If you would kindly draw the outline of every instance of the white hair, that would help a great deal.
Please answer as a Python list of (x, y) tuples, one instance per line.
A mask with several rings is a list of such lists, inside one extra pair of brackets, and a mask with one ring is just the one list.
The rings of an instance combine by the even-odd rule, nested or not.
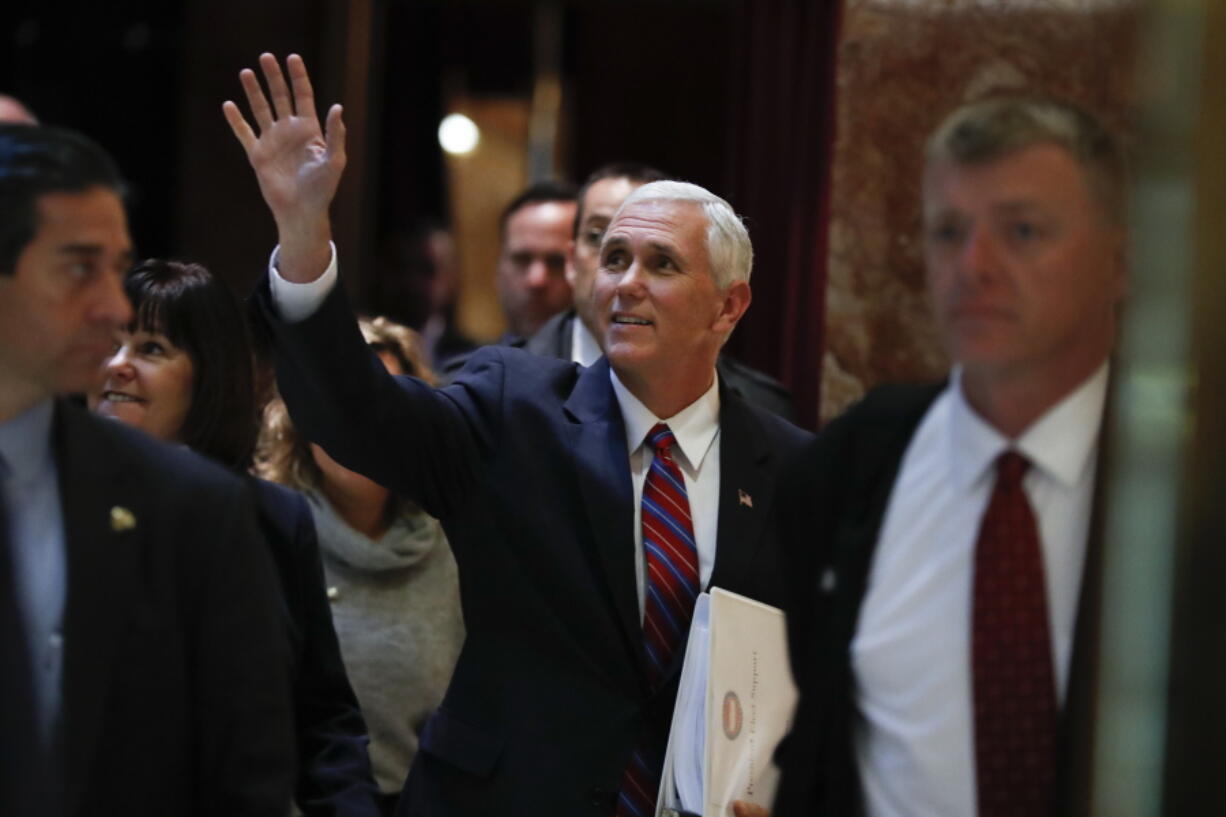
[(651, 201), (686, 202), (700, 206), (707, 222), (706, 241), (712, 279), (721, 290), (725, 290), (734, 283), (749, 280), (752, 269), (753, 251), (747, 229), (728, 202), (696, 184), (678, 181), (656, 181), (638, 187), (621, 204), (613, 220), (630, 204)]

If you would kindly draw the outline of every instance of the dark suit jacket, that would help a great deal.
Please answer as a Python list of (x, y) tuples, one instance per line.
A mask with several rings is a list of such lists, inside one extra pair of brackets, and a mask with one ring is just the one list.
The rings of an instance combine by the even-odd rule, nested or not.
[(289, 625), (294, 714), (297, 737), (297, 778), (295, 800), (305, 817), (378, 817), (380, 813), (367, 750), (367, 730), (346, 673), (332, 620), (312, 514), (303, 496), (285, 487), (250, 477), (260, 525), (268, 543), (279, 578)]
[[(338, 460), (416, 502), (442, 521), (458, 563), (467, 639), (443, 704), (427, 725), (401, 803), (402, 815), (560, 815), (609, 814), (632, 747), (643, 732), (665, 734), (675, 698), (675, 681), (654, 693), (649, 689), (636, 592), (632, 494), (624, 427), (605, 360), (588, 369), (498, 346), (481, 349), (452, 385), (437, 392), (412, 378), (392, 378), (364, 345), (338, 286), (318, 312), (299, 324), (283, 324), (273, 317), (265, 284), (256, 298), (277, 339), (279, 384), (298, 428)], [(751, 406), (726, 391), (722, 394), (720, 515), (713, 583), (770, 602), (779, 601), (771, 541), (762, 537), (782, 456), (811, 436)], [(752, 506), (739, 502), (739, 490), (752, 497)]]
[[(850, 650), (882, 522), (903, 456), (917, 426), (945, 384), (922, 386), (888, 386), (875, 389), (862, 402), (833, 422), (789, 466), (781, 478), (776, 507), (779, 524), (791, 661), (800, 696), (791, 734), (781, 744), (775, 756), (783, 772), (773, 812), (774, 817), (853, 817), (863, 813), (861, 786), (852, 743), (854, 708)], [(1093, 650), (1095, 623), (1101, 511), (1096, 499), (1075, 637), (1070, 686), (1063, 715), (1059, 780), (1061, 814), (1067, 814), (1085, 793), (1079, 789), (1088, 779), (1084, 722), (1091, 710)]]
[(62, 400), (57, 407), (55, 438), (68, 561), (61, 709), (64, 814), (71, 815), (255, 815), (284, 817), (293, 779), (293, 743), (285, 631), (272, 564), (255, 526), (249, 495), (239, 479), (188, 451), (161, 444), (142, 434)]
[[(726, 355), (721, 355), (717, 361), (717, 370), (722, 384), (727, 390), (748, 402), (773, 413), (791, 422), (795, 419), (791, 395), (785, 386), (767, 375), (741, 363)], [(534, 354), (569, 361), (572, 354), (574, 322), (579, 318), (572, 308), (550, 318), (534, 335), (526, 339), (516, 339), (503, 345), (519, 346)], [(467, 362), (467, 356), (454, 359), (444, 372), (449, 381)]]

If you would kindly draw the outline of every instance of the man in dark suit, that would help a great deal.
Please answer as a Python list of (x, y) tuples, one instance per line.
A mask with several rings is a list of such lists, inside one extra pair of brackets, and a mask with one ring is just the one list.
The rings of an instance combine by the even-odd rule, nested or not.
[(5, 766), (20, 757), (21, 780), (5, 774), (0, 811), (7, 815), (285, 814), (294, 766), (285, 636), (271, 564), (255, 529), (248, 497), (238, 480), (185, 451), (155, 443), (55, 396), (84, 391), (98, 374), (116, 331), (132, 317), (121, 283), (132, 256), (116, 167), (98, 146), (69, 131), (25, 125), (0, 125), (0, 484), (5, 515), (2, 577), (7, 580), (3, 627), (5, 690), (25, 699), (27, 713), (18, 719), (6, 699), (0, 738)]
[(784, 772), (774, 814), (974, 817), (1066, 814), (1073, 805), (1077, 722), (1092, 640), (1096, 569), (1095, 475), (1117, 310), (1125, 288), (1121, 158), (1112, 138), (1087, 113), (1048, 101), (988, 100), (956, 110), (928, 141), (923, 190), (925, 261), (935, 315), (955, 365), (947, 384), (879, 389), (827, 428), (784, 477), (780, 500), (792, 662), (801, 695), (794, 728), (777, 753)]
[[(599, 337), (599, 322), (592, 296), (603, 235), (615, 212), (628, 195), (643, 184), (668, 179), (664, 173), (646, 165), (632, 162), (620, 162), (603, 166), (592, 172), (579, 190), (572, 237), (566, 261), (566, 276), (573, 293), (573, 306), (554, 316), (524, 342), (524, 348), (532, 353), (576, 362), (585, 366), (592, 365), (603, 353)], [(721, 353), (715, 366), (721, 382), (733, 393), (790, 421), (794, 416), (790, 393), (782, 384), (770, 377)]]
[(771, 540), (765, 534), (776, 472), (785, 454), (810, 436), (736, 398), (717, 380), (714, 363), (724, 340), (749, 305), (751, 250), (744, 227), (725, 202), (696, 186), (665, 182), (643, 188), (626, 201), (602, 241), (602, 266), (595, 289), (608, 356), (587, 368), (498, 346), (479, 351), (453, 384), (439, 392), (412, 378), (391, 378), (369, 354), (335, 279), (335, 259), (328, 242), (327, 208), (345, 160), (339, 107), (333, 107), (321, 134), (302, 59), (288, 59), (293, 95), (272, 55), (260, 57), (272, 106), (249, 70), (240, 74), (259, 133), (258, 137), (232, 102), (223, 108), (247, 154), (279, 227), (281, 243), (269, 282), (256, 297), (278, 348), (278, 381), (299, 429), (343, 464), (418, 502), (443, 522), (459, 566), (467, 639), (445, 701), (426, 727), (401, 804), (401, 813), (416, 815), (561, 814), (651, 814), (692, 603), (700, 587), (717, 585), (770, 602), (779, 600)]

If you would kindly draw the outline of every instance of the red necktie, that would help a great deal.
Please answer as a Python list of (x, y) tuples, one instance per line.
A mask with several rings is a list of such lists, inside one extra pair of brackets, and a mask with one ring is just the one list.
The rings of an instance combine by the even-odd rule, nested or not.
[[(651, 429), (646, 440), (655, 453), (644, 485), (642, 499), (642, 536), (647, 569), (644, 620), (644, 643), (648, 658), (648, 677), (654, 689), (665, 678), (678, 650), (684, 646), (699, 589), (699, 565), (689, 504), (683, 476), (672, 455), (675, 438), (666, 425), (661, 423)], [(636, 748), (624, 773), (616, 811), (617, 817), (650, 817), (654, 814), (664, 747), (641, 745)]]
[(976, 767), (979, 817), (1043, 817), (1052, 814), (1058, 713), (1047, 608), (1045, 577), (1036, 521), (1021, 481), (1030, 463), (1022, 456), (1009, 450), (998, 459), (996, 484), (981, 523), (975, 554), (972, 637), (973, 693)]

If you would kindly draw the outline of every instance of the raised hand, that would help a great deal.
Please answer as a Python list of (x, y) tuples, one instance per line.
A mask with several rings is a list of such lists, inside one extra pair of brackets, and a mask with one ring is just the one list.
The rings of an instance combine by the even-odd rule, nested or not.
[(223, 112), (236, 138), (242, 145), (255, 172), (263, 196), (277, 224), (281, 246), (281, 273), (291, 280), (313, 280), (328, 263), (331, 232), (328, 210), (345, 166), (344, 129), (340, 105), (333, 105), (327, 115), (325, 128), (321, 130), (310, 80), (301, 56), (291, 55), (286, 59), (289, 86), (275, 57), (267, 52), (258, 58), (270, 95), (266, 97), (253, 70), (244, 68), (239, 74), (258, 135), (232, 100), (223, 103)]

